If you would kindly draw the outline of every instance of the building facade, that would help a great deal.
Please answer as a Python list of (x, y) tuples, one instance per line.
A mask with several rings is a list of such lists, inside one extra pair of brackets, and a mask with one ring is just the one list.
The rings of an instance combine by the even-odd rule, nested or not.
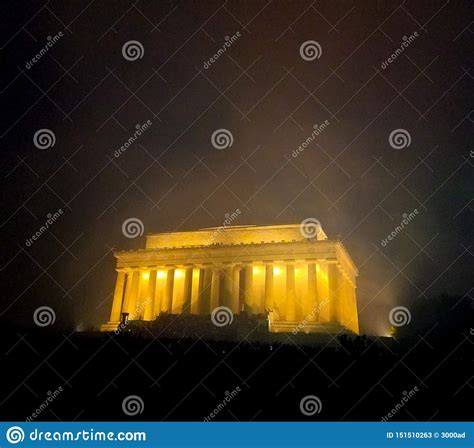
[(328, 238), (318, 224), (311, 234), (299, 224), (272, 226), (232, 226), (181, 232), (151, 234), (147, 236), (145, 249), (115, 252), (117, 279), (109, 322), (101, 326), (102, 331), (115, 331), (127, 312), (129, 320), (154, 320), (159, 313), (209, 315), (218, 307), (226, 306), (234, 314), (243, 312), (268, 316), (269, 330), (275, 332), (313, 332), (346, 330), (359, 334), (357, 306), (355, 290), (358, 271), (342, 243)]

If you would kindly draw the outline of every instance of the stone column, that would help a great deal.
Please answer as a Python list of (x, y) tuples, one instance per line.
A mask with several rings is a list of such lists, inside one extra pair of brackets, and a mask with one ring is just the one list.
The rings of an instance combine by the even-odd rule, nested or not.
[(114, 294), (112, 308), (110, 318), (110, 322), (119, 322), (121, 317), (122, 303), (123, 302), (124, 290), (126, 274), (124, 270), (117, 270), (117, 276)]
[(295, 279), (295, 268), (293, 262), (288, 262), (286, 265), (286, 321), (296, 321), (296, 302)]
[(349, 327), (354, 333), (359, 334), (358, 313), (357, 307), (356, 292), (356, 285), (351, 283), (350, 286), (349, 307), (350, 313), (350, 327)]
[(245, 282), (244, 297), (244, 310), (247, 312), (251, 312), (253, 303), (252, 304), (253, 299), (252, 295), (253, 283), (253, 267), (251, 263), (245, 265), (244, 271), (245, 279), (244, 284)]
[(203, 285), (204, 270), (199, 267), (195, 267), (193, 270), (192, 291), (191, 313), (194, 314), (199, 315), (201, 310), (200, 308), (200, 304)]
[(232, 297), (231, 308), (233, 313), (236, 314), (240, 313), (241, 309), (240, 304), (240, 276), (241, 266), (234, 266), (232, 273), (233, 278), (232, 281)]
[(315, 322), (319, 321), (319, 312), (317, 292), (316, 264), (311, 262), (307, 264), (308, 274), (308, 296), (310, 304), (311, 304), (310, 321)]
[(164, 305), (164, 293), (166, 278), (166, 274), (164, 273), (161, 267), (157, 275), (155, 291), (154, 314), (154, 318), (162, 312)]
[(319, 311), (319, 322), (329, 322), (330, 318), (329, 294), (328, 273), (328, 264), (324, 263), (317, 263), (317, 300)]
[(344, 285), (341, 297), (340, 298), (340, 321), (345, 328), (350, 328), (351, 324), (350, 301), (352, 286), (348, 278), (345, 273), (342, 277), (343, 282)]
[(121, 311), (122, 313), (127, 312), (128, 312), (128, 305), (130, 301), (132, 277), (133, 275), (133, 271), (127, 269), (126, 274), (126, 282), (125, 291), (122, 309)]
[(134, 270), (132, 274), (130, 293), (128, 299), (128, 303), (127, 308), (125, 311), (129, 313), (129, 320), (136, 320), (137, 310), (137, 304), (139, 288), (140, 276), (140, 270)]
[(268, 262), (265, 266), (265, 295), (264, 308), (267, 310), (271, 310), (273, 306), (273, 262)]
[(170, 267), (167, 271), (164, 292), (163, 298), (166, 308), (166, 310), (170, 315), (172, 312), (173, 290), (174, 280), (175, 269)]
[(133, 319), (136, 312), (136, 306), (138, 295), (139, 284), (140, 276), (140, 270), (132, 270), (128, 275), (128, 283), (126, 293), (125, 303), (122, 312), (126, 312), (129, 313), (129, 319)]
[(222, 298), (222, 305), (227, 307), (233, 311), (232, 307), (233, 299), (234, 270), (236, 268), (232, 265), (226, 265), (224, 268), (221, 279), (222, 279), (222, 290), (221, 294)]
[(199, 314), (203, 315), (210, 314), (211, 310), (211, 297), (212, 277), (213, 277), (212, 273), (212, 269), (206, 268), (202, 271), (204, 271), (201, 292), (199, 298)]
[(338, 323), (339, 308), (339, 304), (340, 284), (338, 268), (336, 264), (329, 264), (328, 269), (329, 295), (329, 318), (331, 323)]
[(186, 267), (185, 269), (183, 299), (183, 303), (182, 314), (190, 314), (191, 310), (192, 283), (193, 277), (193, 267)]
[(210, 306), (210, 310), (211, 312), (220, 305), (220, 296), (219, 298), (220, 290), (220, 286), (221, 270), (217, 268), (212, 269), (211, 293)]
[(156, 281), (157, 277), (157, 273), (156, 269), (151, 269), (149, 272), (148, 286), (147, 293), (145, 300), (145, 307), (144, 320), (154, 320), (156, 312), (154, 304), (155, 304)]
[(357, 334), (358, 334), (359, 330), (358, 325), (358, 319), (356, 302), (355, 297), (355, 287), (354, 282), (351, 277), (346, 274), (341, 272), (340, 278), (343, 283), (343, 294), (341, 294), (339, 299), (340, 301), (340, 313), (339, 322), (345, 327)]

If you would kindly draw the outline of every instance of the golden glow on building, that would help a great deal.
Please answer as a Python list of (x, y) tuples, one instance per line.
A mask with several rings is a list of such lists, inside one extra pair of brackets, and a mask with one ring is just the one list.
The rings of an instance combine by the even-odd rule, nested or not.
[(269, 329), (274, 332), (302, 331), (307, 332), (331, 332), (346, 329), (358, 334), (358, 317), (355, 291), (358, 272), (342, 242), (329, 239), (322, 230), (312, 239), (302, 235), (299, 224), (276, 226), (237, 226), (203, 229), (197, 231), (153, 234), (147, 236), (145, 249), (115, 252), (118, 273), (110, 320), (101, 327), (103, 331), (116, 330), (123, 313), (128, 313), (130, 320), (154, 320), (159, 313), (209, 315), (217, 306), (227, 306), (235, 314), (244, 311), (249, 314), (268, 315)]

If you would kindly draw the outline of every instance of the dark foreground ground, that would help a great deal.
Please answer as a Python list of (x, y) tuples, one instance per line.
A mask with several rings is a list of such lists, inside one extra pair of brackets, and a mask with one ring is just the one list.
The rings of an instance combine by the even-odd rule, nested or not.
[[(446, 336), (443, 323), (435, 323), (434, 327), (421, 329), (418, 333), (401, 339), (327, 336), (307, 341), (291, 335), (285, 336), (285, 341), (256, 343), (252, 336), (233, 341), (176, 337), (160, 337), (125, 331), (121, 334), (49, 332), (44, 329), (19, 331), (4, 325), (1, 332), (2, 367), (1, 420), (23, 420), (35, 413), (31, 420), (202, 420), (208, 417), (212, 420), (243, 421), (256, 420), (380, 420), (385, 417), (390, 420), (469, 420), (473, 417), (469, 409), (472, 402), (472, 332), (463, 324)], [(317, 396), (321, 404), (320, 412), (308, 416), (300, 410), (301, 400), (308, 396)], [(137, 395), (142, 402), (141, 413), (128, 416), (123, 409), (124, 398)]]

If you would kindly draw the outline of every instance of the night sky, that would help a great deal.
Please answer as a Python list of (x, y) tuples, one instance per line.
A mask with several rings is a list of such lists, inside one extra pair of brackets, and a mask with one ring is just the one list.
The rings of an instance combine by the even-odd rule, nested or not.
[[(362, 332), (385, 334), (390, 308), (446, 293), (466, 296), (472, 289), (473, 170), (474, 152), (468, 137), (472, 130), (471, 73), (472, 2), (312, 1), (216, 1), (95, 1), (5, 2), (2, 6), (1, 51), (2, 62), (1, 91), (2, 263), (2, 320), (31, 326), (34, 309), (47, 305), (56, 311), (56, 326), (88, 328), (108, 320), (115, 279), (113, 249), (143, 248), (146, 233), (222, 226), (226, 214), (242, 210), (234, 225), (298, 223), (307, 218), (317, 218), (330, 238), (341, 238), (360, 270), (357, 293)], [(122, 234), (122, 223), (132, 217), (144, 222), (145, 235), (132, 240)], [(221, 128), (231, 132), (233, 145), (216, 150), (210, 136)], [(116, 152), (148, 119), (152, 125), (118, 158)], [(43, 148), (33, 140), (36, 132), (45, 129), (52, 131), (55, 146)], [(381, 242), (416, 208), (418, 214), (385, 246)], [(319, 43), (320, 53), (303, 59), (300, 49), (307, 40)], [(60, 209), (64, 212), (31, 245), (26, 242)], [(399, 130), (412, 141), (407, 148), (390, 142), (390, 133)], [(138, 57), (124, 57), (123, 47), (132, 40), (140, 43)], [(302, 151), (294, 152), (325, 121), (330, 124)], [(204, 65), (234, 36), (232, 44), (213, 63)], [(32, 63), (48, 42), (55, 43)], [(390, 58), (400, 46), (405, 49), (394, 58)]]

